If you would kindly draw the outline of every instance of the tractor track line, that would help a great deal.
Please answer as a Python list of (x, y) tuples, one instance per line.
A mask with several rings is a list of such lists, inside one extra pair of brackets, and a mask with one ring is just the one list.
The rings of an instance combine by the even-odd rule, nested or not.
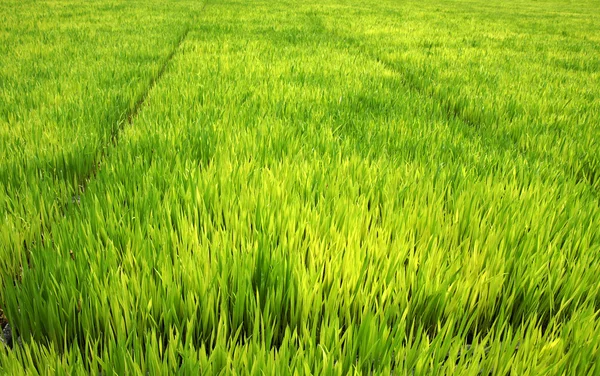
[[(49, 234), (53, 225), (61, 219), (67, 216), (69, 205), (80, 203), (80, 198), (84, 193), (90, 183), (98, 174), (102, 168), (104, 162), (110, 155), (111, 150), (118, 146), (120, 136), (126, 126), (131, 126), (145, 104), (151, 92), (167, 71), (171, 62), (180, 50), (197, 18), (198, 14), (202, 12), (209, 1), (205, 1), (201, 8), (188, 20), (183, 31), (174, 44), (171, 50), (163, 60), (157, 73), (151, 78), (149, 83), (130, 108), (117, 123), (115, 127), (111, 130), (110, 134), (99, 153), (99, 157), (94, 161), (88, 172), (83, 174), (77, 178), (77, 182), (73, 191), (74, 195), (63, 200), (56, 198), (55, 200), (57, 208), (55, 213), (46, 224), (43, 225), (39, 234), (39, 238), (42, 244), (46, 243), (46, 238), (50, 238)], [(2, 332), (7, 330), (12, 338), (12, 330), (10, 327), (10, 321), (4, 314), (0, 307), (0, 344), (4, 343), (12, 348), (13, 346), (13, 341), (4, 341), (5, 333)], [(27, 265), (31, 268), (31, 250), (37, 241), (34, 240), (30, 243), (24, 242), (23, 247)], [(14, 283), (18, 283), (22, 277), (22, 271), (21, 274), (15, 276)], [(24, 264), (20, 270), (23, 270)]]
[(151, 78), (149, 83), (142, 93), (113, 129), (107, 141), (100, 151), (99, 156), (93, 163), (88, 172), (80, 176), (75, 187), (73, 196), (58, 204), (58, 213), (54, 221), (50, 221), (41, 231), (41, 241), (44, 242), (45, 234), (50, 231), (53, 224), (56, 220), (67, 216), (68, 207), (72, 204), (79, 204), (82, 196), (91, 182), (95, 179), (113, 150), (118, 147), (121, 135), (126, 126), (132, 126), (135, 120), (148, 100), (150, 94), (157, 84), (165, 74), (171, 62), (180, 50), (190, 31), (190, 26), (188, 25), (175, 43), (173, 48), (164, 59), (157, 73)]

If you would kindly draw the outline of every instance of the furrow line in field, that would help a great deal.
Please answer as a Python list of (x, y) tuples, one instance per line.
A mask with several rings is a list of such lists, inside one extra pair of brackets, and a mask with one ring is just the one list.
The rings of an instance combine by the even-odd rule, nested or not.
[[(138, 99), (130, 111), (126, 114), (126, 124), (131, 124), (138, 114), (140, 110), (146, 101), (150, 93), (164, 74), (168, 66), (186, 38), (189, 33), (190, 28), (188, 26), (179, 38), (175, 46), (165, 59), (157, 74), (152, 78), (148, 86), (142, 95)], [(117, 144), (122, 128), (121, 126), (113, 132), (111, 140), (113, 144)]]
[[(96, 177), (102, 167), (102, 163), (109, 157), (111, 149), (116, 148), (118, 145), (121, 133), (125, 127), (132, 124), (140, 112), (147, 100), (151, 92), (165, 74), (171, 62), (180, 50), (190, 31), (196, 16), (193, 16), (186, 26), (184, 30), (177, 39), (172, 49), (164, 59), (157, 72), (150, 80), (148, 85), (129, 110), (124, 115), (112, 131), (109, 138), (103, 147), (98, 158), (93, 164), (87, 173), (77, 179), (77, 185), (78, 193), (72, 197), (61, 202), (60, 199), (56, 198), (57, 212), (58, 214), (43, 226), (39, 234), (41, 242), (44, 243), (49, 236), (53, 224), (67, 215), (69, 205), (80, 202), (81, 196), (85, 191), (90, 182)], [(0, 331), (0, 341), (5, 343), (12, 347), (12, 340), (8, 340), (6, 337), (12, 338), (12, 331), (10, 328), (8, 319), (4, 315), (2, 309), (0, 309), (0, 328), (4, 327), (4, 333)], [(31, 260), (29, 251), (30, 245), (25, 241), (23, 246), (28, 264), (31, 266)], [(200, 9), (201, 12), (205, 7), (206, 1)], [(17, 276), (15, 282), (21, 279)]]
[(465, 115), (463, 111), (455, 104), (446, 98), (439, 96), (435, 92), (425, 85), (419, 84), (418, 75), (410, 71), (410, 69), (399, 62), (394, 62), (384, 58), (379, 55), (368, 42), (363, 42), (353, 36), (340, 34), (336, 31), (326, 27), (318, 15), (312, 13), (308, 14), (309, 20), (315, 30), (325, 35), (355, 51), (355, 53), (359, 54), (383, 66), (385, 69), (398, 75), (403, 86), (421, 96), (428, 97), (432, 99), (440, 105), (446, 119), (456, 119), (471, 128), (480, 129), (482, 125)]
[[(131, 108), (123, 117), (123, 118), (111, 133), (109, 141), (104, 146), (101, 151), (98, 159), (94, 162), (89, 171), (78, 179), (77, 183), (78, 193), (66, 201), (58, 203), (58, 218), (66, 216), (68, 205), (80, 202), (81, 196), (85, 191), (90, 182), (94, 179), (102, 167), (102, 163), (109, 157), (111, 149), (118, 146), (120, 135), (125, 126), (132, 125), (151, 92), (166, 71), (170, 63), (181, 47), (191, 29), (188, 25), (177, 40), (174, 47), (164, 60), (159, 69), (156, 75), (152, 77), (147, 87), (135, 102)], [(45, 242), (45, 234), (49, 232), (54, 221), (51, 221), (45, 225), (40, 234), (41, 242)], [(28, 245), (24, 244), (26, 251), (28, 250)], [(29, 254), (26, 252), (28, 259)]]
[[(465, 125), (465, 129), (457, 129), (457, 131), (464, 133), (467, 138), (471, 138), (475, 135), (477, 139), (487, 150), (491, 150), (500, 154), (508, 153), (514, 157), (522, 157), (526, 159), (530, 159), (526, 151), (518, 147), (510, 147), (505, 144), (494, 142), (486, 142), (486, 139), (495, 140), (498, 135), (485, 127), (486, 123), (482, 123), (472, 118), (461, 109), (459, 105), (448, 98), (436, 92), (420, 78), (418, 72), (412, 71), (405, 61), (391, 61), (381, 56), (369, 42), (364, 42), (351, 35), (345, 35), (326, 27), (318, 15), (311, 13), (307, 15), (314, 30), (355, 52), (379, 64), (389, 71), (398, 75), (403, 86), (421, 96), (430, 98), (440, 106), (441, 114), (448, 120), (456, 120)], [(592, 166), (597, 164), (593, 162), (587, 161), (580, 166), (574, 166), (573, 164), (558, 160), (552, 162), (560, 166), (566, 177), (570, 177), (575, 183), (583, 183), (588, 185), (590, 190), (594, 195), (598, 196), (598, 173)], [(486, 112), (488, 118), (493, 119), (493, 114)], [(513, 119), (508, 121), (512, 123)]]
[[(495, 140), (500, 135), (485, 128), (485, 123), (482, 124), (469, 118), (460, 108), (447, 97), (441, 96), (425, 85), (418, 84), (418, 77), (400, 62), (392, 62), (385, 59), (372, 52), (366, 51), (361, 49), (361, 53), (373, 59), (389, 70), (395, 72), (405, 78), (402, 81), (408, 88), (423, 96), (430, 97), (440, 105), (446, 118), (449, 119), (455, 119), (472, 129), (475, 129), (478, 135), (478, 141), (488, 150), (496, 151), (499, 154), (508, 153), (514, 157), (520, 157), (531, 160), (531, 155), (527, 155), (527, 151), (515, 145), (515, 147), (509, 147), (504, 144), (495, 142), (487, 142), (484, 140)], [(593, 156), (588, 153), (585, 157), (585, 162), (578, 166), (571, 163), (553, 158), (553, 163), (563, 171), (565, 177), (571, 180), (576, 184), (586, 184), (589, 190), (594, 196), (599, 197), (598, 173), (594, 168)], [(534, 159), (543, 158), (538, 155)], [(512, 118), (508, 123), (513, 123)]]
[(441, 105), (447, 118), (454, 118), (471, 127), (479, 128), (480, 124), (466, 116), (458, 106), (452, 103), (446, 98), (441, 97), (435, 93), (426, 86), (419, 84), (417, 76), (405, 67), (400, 66), (400, 64), (386, 60), (376, 53), (372, 51), (368, 43), (364, 43), (352, 36), (348, 35), (342, 35), (335, 31), (327, 28), (317, 15), (313, 14), (309, 14), (310, 22), (314, 29), (325, 35), (332, 37), (332, 39), (352, 48), (358, 53), (380, 64), (388, 70), (394, 72), (402, 77), (402, 83), (409, 89), (421, 95), (431, 97)]
[[(391, 62), (373, 53), (366, 51), (360, 51), (364, 54), (375, 60), (389, 70), (397, 73), (406, 78), (402, 81), (409, 89), (413, 90), (421, 95), (430, 97), (442, 106), (443, 113), (447, 119), (456, 119), (467, 126), (477, 130), (478, 138), (479, 142), (488, 150), (493, 150), (499, 154), (508, 153), (514, 157), (522, 157), (529, 160), (532, 157), (524, 150), (516, 146), (512, 148), (500, 143), (494, 142), (485, 142), (485, 140), (495, 140), (499, 135), (489, 130), (484, 129), (485, 125), (471, 119), (455, 104), (449, 99), (439, 95), (426, 86), (417, 83), (417, 79), (415, 74), (405, 67), (401, 66), (401, 63)], [(553, 158), (553, 163), (563, 171), (565, 177), (569, 178), (576, 184), (582, 183), (587, 185), (591, 193), (598, 197), (598, 174), (592, 166), (594, 165), (593, 156), (588, 159), (589, 153), (585, 158), (585, 162), (578, 166), (561, 160), (557, 160)], [(537, 156), (533, 159), (541, 158), (541, 156)], [(513, 123), (513, 120), (509, 120), (508, 123)]]
[(309, 22), (313, 25), (313, 29), (337, 42), (347, 47), (357, 53), (383, 66), (385, 69), (398, 75), (403, 86), (419, 95), (431, 98), (441, 106), (443, 115), (448, 119), (456, 119), (470, 128), (477, 129), (481, 129), (481, 124), (469, 118), (456, 105), (452, 103), (446, 98), (441, 97), (431, 90), (426, 86), (419, 84), (417, 76), (408, 69), (397, 63), (387, 60), (372, 50), (372, 46), (367, 42), (363, 42), (350, 35), (343, 35), (326, 27), (318, 15), (312, 13), (308, 14)]
[[(119, 142), (119, 138), (125, 126), (131, 125), (146, 102), (150, 93), (164, 75), (170, 63), (179, 51), (183, 43), (186, 39), (191, 29), (191, 25), (195, 22), (197, 15), (193, 15), (187, 22), (186, 27), (177, 40), (172, 49), (165, 58), (156, 74), (151, 79), (148, 85), (129, 110), (125, 114), (111, 133), (110, 139), (103, 148), (97, 161), (94, 162), (87, 174), (84, 174), (78, 181), (79, 194), (71, 198), (70, 202), (63, 202), (60, 208), (63, 217), (66, 213), (66, 209), (69, 204), (75, 202), (79, 202), (81, 193), (83, 194), (90, 181), (93, 180), (100, 170), (103, 161), (107, 159), (110, 153), (110, 149), (116, 147)], [(207, 4), (206, 0), (198, 12), (202, 12)], [(52, 225), (49, 224), (46, 230)]]

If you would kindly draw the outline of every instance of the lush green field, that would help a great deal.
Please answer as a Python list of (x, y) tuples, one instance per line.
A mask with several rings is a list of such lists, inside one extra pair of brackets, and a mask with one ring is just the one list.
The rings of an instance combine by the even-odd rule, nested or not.
[(593, 1), (351, 1), (347, 0), (301, 1), (82, 0), (0, 1), (0, 206), (0, 306), (12, 328), (13, 347), (0, 347), (0, 371), (9, 374), (335, 374), (600, 375), (600, 21), (600, 3)]

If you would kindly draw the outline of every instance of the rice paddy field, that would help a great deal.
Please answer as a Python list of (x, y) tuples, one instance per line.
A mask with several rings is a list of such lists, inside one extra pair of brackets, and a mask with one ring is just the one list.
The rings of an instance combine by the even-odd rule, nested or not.
[(0, 373), (14, 375), (193, 375), (197, 374), (274, 375), (600, 375), (600, 2), (593, 0), (556, 1), (552, 0), (293, 0), (0, 0), (0, 329)]

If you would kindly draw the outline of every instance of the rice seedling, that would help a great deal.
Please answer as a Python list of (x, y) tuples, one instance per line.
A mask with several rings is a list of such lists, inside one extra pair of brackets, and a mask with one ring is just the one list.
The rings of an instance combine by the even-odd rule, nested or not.
[[(131, 27), (136, 30), (146, 17), (166, 20), (154, 33), (121, 35), (122, 39), (141, 40), (135, 47), (153, 54), (147, 67), (129, 68), (107, 89), (135, 99), (143, 92), (144, 106), (116, 120), (80, 123), (91, 130), (125, 121), (112, 145), (110, 132), (96, 138), (93, 157), (72, 154), (81, 166), (38, 186), (19, 190), (41, 210), (61, 204), (61, 211), (41, 218), (45, 223), (18, 234), (44, 240), (27, 243), (27, 262), (19, 255), (2, 264), (3, 286), (0, 302), (20, 343), (0, 350), (0, 370), (13, 374), (259, 374), (596, 374), (600, 334), (600, 232), (600, 210), (597, 181), (598, 90), (595, 55), (600, 35), (596, 3), (492, 4), (476, 1), (431, 2), (269, 1), (238, 2), (222, 0), (203, 5), (181, 2), (161, 6), (148, 1), (122, 6), (139, 15)], [(7, 229), (1, 244), (3, 254), (24, 253)], [(68, 145), (70, 124), (64, 119), (52, 132), (60, 145)], [(24, 174), (51, 171), (25, 162), (6, 169)], [(581, 69), (564, 70), (546, 63), (557, 56)], [(108, 107), (85, 105), (91, 119), (106, 116)], [(84, 191), (77, 192), (77, 177), (94, 171)], [(149, 84), (161, 65), (161, 58), (171, 57), (159, 80)], [(17, 222), (19, 212), (6, 210), (5, 222)], [(569, 35), (555, 34), (557, 17)], [(21, 202), (9, 189), (4, 202)], [(110, 110), (127, 112), (131, 107), (111, 105)], [(126, 80), (136, 80), (138, 89), (127, 89)], [(111, 8), (106, 20), (121, 13)], [(105, 0), (88, 6), (107, 7)]]

